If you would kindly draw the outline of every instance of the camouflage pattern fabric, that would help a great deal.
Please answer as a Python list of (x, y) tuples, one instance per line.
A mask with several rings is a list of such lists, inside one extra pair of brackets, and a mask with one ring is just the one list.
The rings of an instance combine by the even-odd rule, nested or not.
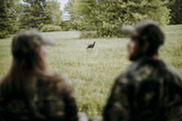
[[(32, 96), (23, 95), (23, 94), (19, 96), (18, 95), (14, 95), (8, 96), (8, 98), (5, 96), (1, 96), (0, 99), (0, 121), (51, 121), (76, 121), (78, 120), (77, 113), (77, 108), (74, 96), (73, 95), (72, 88), (69, 82), (69, 80), (61, 79), (63, 80), (57, 79), (59, 80), (47, 80), (42, 78), (36, 80), (36, 89)], [(53, 76), (58, 76), (57, 78), (63, 78), (59, 76), (55, 75)]]
[(163, 61), (150, 59), (144, 58), (146, 59), (141, 59), (137, 61), (128, 68), (126, 72), (120, 75), (116, 80), (114, 85), (107, 103), (104, 109), (103, 116), (103, 121), (182, 121), (182, 75), (173, 68), (166, 65)]

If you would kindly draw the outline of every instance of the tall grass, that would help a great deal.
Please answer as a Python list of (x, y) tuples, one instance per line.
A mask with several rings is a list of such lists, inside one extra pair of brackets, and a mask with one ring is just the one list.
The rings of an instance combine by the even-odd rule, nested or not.
[[(104, 39), (103, 38), (97, 39), (79, 39), (79, 32), (53, 32), (51, 33), (41, 33), (47, 37), (54, 38), (56, 41), (56, 45), (48, 47), (50, 51), (49, 54), (48, 69), (68, 76), (68, 77), (72, 82), (75, 91), (75, 95), (79, 109), (79, 110), (87, 113), (89, 117), (96, 115), (101, 115), (104, 106), (107, 100), (110, 91), (116, 77), (125, 70), (130, 63), (127, 59), (127, 55), (126, 46), (129, 39), (128, 38), (118, 39), (120, 38)], [(174, 26), (167, 26), (164, 30), (166, 34), (167, 39), (165, 44), (160, 50), (160, 58), (168, 64), (173, 66), (182, 73), (182, 25), (178, 25)], [(8, 70), (10, 66), (11, 62), (11, 57), (10, 48), (11, 38), (6, 39), (0, 39), (0, 75), (3, 76)], [(87, 45), (94, 41), (96, 41), (95, 48), (91, 49), (86, 49)]]

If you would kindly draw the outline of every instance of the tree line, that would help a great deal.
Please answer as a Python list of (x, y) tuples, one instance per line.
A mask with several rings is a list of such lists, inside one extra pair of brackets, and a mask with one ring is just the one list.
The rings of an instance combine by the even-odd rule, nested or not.
[(54, 29), (61, 30), (61, 27), (59, 26), (62, 21), (61, 18), (60, 3), (56, 0), (1, 0), (0, 3), (0, 12), (1, 10), (0, 17), (0, 38), (3, 38), (8, 36), (8, 35), (24, 29), (30, 29), (32, 28), (44, 31), (44, 28), (45, 30), (47, 26), (49, 30), (50, 29)]
[(99, 37), (119, 37), (121, 36), (119, 27), (124, 24), (127, 25), (133, 25), (139, 21), (145, 19), (152, 19), (158, 22), (160, 25), (165, 26), (169, 24), (182, 24), (182, 0), (69, 0), (68, 4), (66, 5), (65, 9), (70, 15), (70, 20), (62, 20), (62, 11), (60, 11), (60, 3), (56, 0), (0, 0), (0, 38), (4, 38), (11, 34), (24, 29), (36, 29), (43, 32), (52, 31), (66, 31), (70, 30), (87, 31), (94, 31), (96, 32), (94, 36)]

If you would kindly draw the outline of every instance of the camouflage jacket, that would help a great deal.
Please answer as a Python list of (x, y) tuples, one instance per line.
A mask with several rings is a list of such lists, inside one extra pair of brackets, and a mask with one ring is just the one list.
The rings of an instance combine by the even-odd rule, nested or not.
[(140, 59), (130, 66), (125, 73), (121, 74), (116, 80), (107, 103), (104, 109), (103, 116), (103, 121), (182, 121), (182, 75), (174, 69), (172, 67), (168, 67), (163, 61), (150, 59)]
[(76, 121), (78, 120), (77, 113), (77, 108), (75, 100), (73, 95), (72, 88), (69, 82), (69, 80), (61, 79), (59, 78), (63, 78), (59, 75), (60, 76), (56, 75), (53, 76), (57, 76), (58, 80), (48, 80), (41, 78), (36, 79), (36, 90), (32, 97), (22, 93), (22, 95), (21, 96), (15, 95), (8, 96), (4, 95), (5, 96), (0, 95), (0, 120), (7, 121), (59, 121)]

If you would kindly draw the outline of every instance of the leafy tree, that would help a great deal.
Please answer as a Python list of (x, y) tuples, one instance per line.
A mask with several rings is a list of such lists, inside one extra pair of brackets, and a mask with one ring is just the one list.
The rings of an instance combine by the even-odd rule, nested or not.
[(21, 26), (23, 28), (36, 28), (40, 29), (41, 25), (55, 24), (59, 24), (59, 23), (61, 20), (61, 12), (59, 8), (60, 7), (58, 2), (55, 0), (23, 0), (24, 3), (22, 5), (22, 14), (20, 18)]
[(67, 21), (63, 21), (60, 25), (63, 31), (69, 31), (73, 29), (72, 22), (73, 21), (69, 20)]
[(124, 24), (127, 25), (133, 25), (137, 23), (139, 21), (145, 19), (152, 19), (156, 21), (161, 25), (164, 26), (169, 23), (169, 10), (166, 5), (170, 4), (168, 0), (70, 0), (69, 3), (69, 7), (68, 11), (72, 16), (73, 19), (78, 22), (81, 23), (79, 26), (86, 26), (85, 28), (92, 30), (96, 30), (99, 37), (100, 36), (107, 36), (111, 37), (116, 36), (121, 36), (119, 27)]
[(80, 30), (94, 30), (96, 29), (96, 25), (95, 21), (96, 23), (96, 19), (97, 18), (93, 17), (97, 15), (93, 12), (97, 11), (96, 5), (96, 1), (94, 0), (70, 0), (68, 4), (65, 9), (65, 10), (69, 12), (71, 16), (71, 20), (70, 21), (72, 25), (73, 29)]
[(182, 24), (182, 0), (173, 0), (173, 3), (168, 7), (172, 10), (170, 12), (171, 16), (171, 20), (170, 18), (171, 22), (169, 23), (174, 24)]
[(10, 34), (15, 33), (13, 32), (17, 31), (18, 27), (17, 29), (17, 19), (18, 13), (16, 3), (19, 1), (17, 0), (1, 0), (0, 3), (0, 12), (1, 10), (0, 15), (0, 38), (4, 38), (6, 37)]
[(46, 3), (47, 7), (45, 9), (45, 13), (50, 15), (51, 17), (51, 24), (58, 25), (60, 25), (62, 22), (61, 15), (62, 17), (62, 12), (60, 10), (60, 3), (55, 0), (50, 0), (52, 1), (49, 1)]

